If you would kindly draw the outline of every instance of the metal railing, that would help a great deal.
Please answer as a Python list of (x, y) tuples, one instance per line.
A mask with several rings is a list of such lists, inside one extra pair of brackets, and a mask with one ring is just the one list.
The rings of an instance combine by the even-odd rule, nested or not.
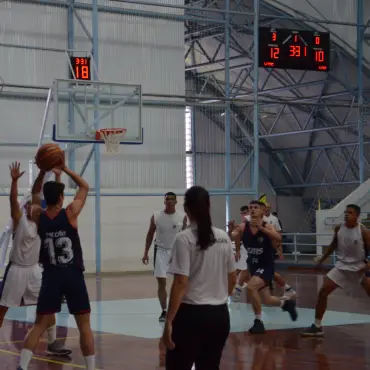
[[(301, 264), (314, 264), (314, 258), (317, 257), (317, 247), (323, 247), (323, 253), (326, 249), (327, 245), (319, 245), (317, 242), (317, 236), (331, 237), (334, 235), (332, 234), (300, 233), (284, 233), (282, 242), (283, 250), (284, 262), (288, 263)], [(325, 263), (334, 264), (336, 260), (335, 251)]]

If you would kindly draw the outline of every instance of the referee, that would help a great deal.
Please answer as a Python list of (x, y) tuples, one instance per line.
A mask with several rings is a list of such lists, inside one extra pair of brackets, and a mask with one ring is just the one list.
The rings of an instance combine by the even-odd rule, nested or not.
[(235, 261), (232, 244), (226, 232), (220, 229), (213, 227), (210, 214), (210, 200), (209, 193), (203, 187), (193, 186), (185, 193), (184, 209), (190, 222), (189, 227), (175, 236), (169, 271), (174, 277), (170, 295), (169, 306), (163, 336), (163, 340), (167, 349), (166, 358), (166, 370), (190, 370), (195, 362), (196, 370), (218, 370), (224, 346), (230, 331), (230, 319), (227, 305), (227, 301), (236, 283), (236, 276)]

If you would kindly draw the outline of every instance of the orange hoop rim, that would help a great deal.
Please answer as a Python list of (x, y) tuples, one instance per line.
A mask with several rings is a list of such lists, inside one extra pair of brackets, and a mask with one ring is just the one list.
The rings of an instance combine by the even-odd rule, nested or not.
[(104, 135), (102, 134), (111, 135), (118, 135), (123, 134), (124, 136), (127, 130), (126, 128), (104, 128), (96, 131), (95, 136), (96, 140), (104, 140)]

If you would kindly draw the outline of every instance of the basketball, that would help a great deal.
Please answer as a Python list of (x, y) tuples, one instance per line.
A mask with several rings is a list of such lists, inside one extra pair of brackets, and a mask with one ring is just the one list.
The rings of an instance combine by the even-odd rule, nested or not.
[(46, 144), (40, 147), (36, 155), (35, 160), (36, 164), (40, 169), (48, 171), (55, 167), (59, 167), (64, 165), (65, 157), (64, 152), (57, 144), (49, 143), (51, 144)]

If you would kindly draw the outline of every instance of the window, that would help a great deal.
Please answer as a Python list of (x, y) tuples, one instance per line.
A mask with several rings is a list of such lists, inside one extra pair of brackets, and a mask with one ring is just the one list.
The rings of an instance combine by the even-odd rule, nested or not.
[(192, 107), (186, 105), (185, 110), (185, 139), (186, 161), (185, 165), (186, 185), (187, 189), (194, 185), (194, 179), (193, 156), (192, 133)]

